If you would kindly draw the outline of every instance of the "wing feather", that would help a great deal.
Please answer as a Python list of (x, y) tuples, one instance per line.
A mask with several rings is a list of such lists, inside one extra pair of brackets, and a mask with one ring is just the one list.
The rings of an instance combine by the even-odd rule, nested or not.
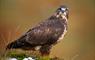
[(27, 32), (26, 36), (27, 34), (26, 41), (27, 42), (31, 44), (40, 44), (38, 45), (48, 43), (52, 43), (56, 42), (58, 38), (62, 33), (64, 31), (64, 27), (62, 23), (58, 20), (48, 20), (44, 22), (33, 28), (28, 32)]

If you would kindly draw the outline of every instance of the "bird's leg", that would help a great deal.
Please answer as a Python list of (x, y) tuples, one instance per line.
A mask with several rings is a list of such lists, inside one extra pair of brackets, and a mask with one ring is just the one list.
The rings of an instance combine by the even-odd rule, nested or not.
[(51, 54), (50, 53), (51, 45), (43, 45), (40, 49), (41, 55), (44, 56)]

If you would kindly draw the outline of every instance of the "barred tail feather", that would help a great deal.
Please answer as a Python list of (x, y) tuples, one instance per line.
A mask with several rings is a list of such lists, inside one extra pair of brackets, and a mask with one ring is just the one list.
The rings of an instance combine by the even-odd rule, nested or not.
[(23, 36), (19, 39), (13, 42), (8, 44), (6, 48), (7, 49), (11, 49), (22, 48), (20, 47), (24, 46), (25, 36), (26, 35)]
[(13, 42), (7, 45), (6, 49), (11, 49), (20, 48), (21, 46), (22, 45), (17, 43), (19, 42), (16, 41), (14, 42)]

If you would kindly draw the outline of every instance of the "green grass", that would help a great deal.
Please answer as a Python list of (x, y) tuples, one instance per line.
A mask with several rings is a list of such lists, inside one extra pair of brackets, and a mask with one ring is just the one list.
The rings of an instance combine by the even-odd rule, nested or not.
[(31, 55), (24, 53), (18, 53), (15, 51), (11, 51), (13, 52), (8, 52), (6, 56), (11, 58), (15, 58), (19, 60), (23, 60), (24, 58), (31, 57), (37, 60), (50, 60), (52, 59), (47, 56), (41, 57), (43, 56), (37, 55)]
[(31, 56), (24, 54), (25, 53), (19, 54), (12, 53), (8, 55), (8, 57), (15, 58), (17, 58), (19, 60), (23, 60), (25, 58), (31, 57), (35, 59), (36, 60), (50, 60), (52, 59), (46, 56), (45, 57), (39, 56)]
[(36, 60), (63, 60), (65, 59), (60, 59), (56, 57), (52, 58), (51, 58), (48, 56), (42, 56), (38, 55), (34, 54), (36, 55), (30, 53), (29, 51), (29, 53), (20, 51), (21, 52), (15, 51), (9, 51), (4, 58), (2, 58), (4, 57), (0, 58), (0, 60), (6, 60), (6, 58), (16, 58), (18, 60), (24, 60), (22, 59), (30, 57)]

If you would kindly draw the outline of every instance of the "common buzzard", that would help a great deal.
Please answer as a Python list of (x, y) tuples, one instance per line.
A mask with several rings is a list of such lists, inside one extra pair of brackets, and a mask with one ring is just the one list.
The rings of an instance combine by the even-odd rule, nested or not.
[(51, 47), (59, 41), (63, 39), (64, 36), (67, 31), (67, 24), (68, 14), (69, 12), (67, 7), (63, 5), (61, 6), (56, 10), (54, 14), (53, 14), (47, 19), (40, 23), (34, 27), (29, 29), (29, 31), (28, 31), (18, 39), (14, 41), (13, 42), (8, 44), (6, 48), (7, 49), (14, 49), (21, 48), (19, 49), (29, 50), (27, 49), (31, 50), (29, 49), (35, 50), (39, 50), (43, 56), (44, 55), (51, 53), (50, 52)]

